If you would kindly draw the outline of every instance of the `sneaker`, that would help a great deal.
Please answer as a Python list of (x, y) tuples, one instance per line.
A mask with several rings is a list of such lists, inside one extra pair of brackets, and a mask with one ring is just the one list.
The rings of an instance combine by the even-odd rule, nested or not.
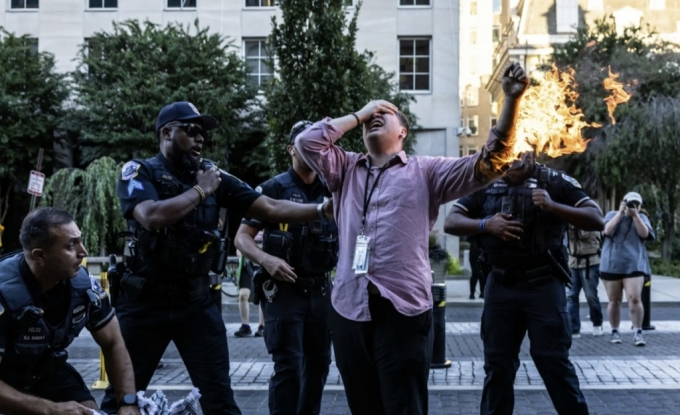
[(614, 344), (621, 344), (621, 337), (618, 331), (613, 331), (611, 335), (610, 342)]
[(254, 337), (263, 337), (264, 335), (264, 326), (260, 325), (258, 328), (258, 329), (254, 335)]
[(251, 330), (250, 326), (246, 325), (242, 325), (235, 333), (234, 335), (237, 337), (244, 337), (249, 335), (252, 334), (252, 330)]
[(577, 339), (581, 338), (580, 332), (576, 331), (578, 332), (573, 332), (572, 335), (572, 339)]
[(594, 326), (593, 329), (593, 336), (603, 336), (603, 327), (601, 326)]
[(634, 340), (634, 345), (640, 347), (645, 346), (646, 344), (645, 340), (643, 339), (642, 332), (643, 331), (639, 330), (635, 333), (634, 337), (633, 342)]

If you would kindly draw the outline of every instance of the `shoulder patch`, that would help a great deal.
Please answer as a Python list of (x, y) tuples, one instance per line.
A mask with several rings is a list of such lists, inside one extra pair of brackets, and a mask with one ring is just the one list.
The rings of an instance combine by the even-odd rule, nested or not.
[(562, 174), (562, 178), (573, 185), (578, 188), (581, 188), (581, 186), (579, 182), (575, 179), (563, 173)]
[(92, 291), (93, 291), (101, 298), (103, 298), (107, 296), (106, 292), (105, 291), (93, 276), (90, 273), (90, 280)]
[(129, 180), (137, 176), (138, 175), (138, 171), (140, 167), (140, 164), (134, 161), (129, 161), (123, 166), (121, 175), (121, 179), (124, 180)]
[(142, 183), (133, 179), (131, 179), (127, 187), (128, 192), (128, 196), (131, 197), (135, 189), (142, 190), (143, 192), (144, 188), (144, 187)]

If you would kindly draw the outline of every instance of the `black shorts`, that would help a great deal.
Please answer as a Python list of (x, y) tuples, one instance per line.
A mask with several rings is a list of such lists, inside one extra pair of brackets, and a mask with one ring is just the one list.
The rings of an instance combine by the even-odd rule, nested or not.
[(94, 401), (95, 400), (80, 374), (70, 364), (66, 363), (64, 365), (43, 376), (37, 384), (23, 391), (26, 393), (55, 402), (66, 402), (73, 401), (77, 402)]
[(252, 272), (256, 266), (249, 261), (245, 260), (242, 267), (240, 274), (238, 285), (238, 289), (248, 289), (252, 292), (253, 288), (252, 277)]
[(600, 279), (607, 281), (619, 281), (628, 278), (640, 277), (644, 277), (646, 275), (641, 272), (634, 272), (630, 274), (609, 273), (607, 272), (600, 272)]

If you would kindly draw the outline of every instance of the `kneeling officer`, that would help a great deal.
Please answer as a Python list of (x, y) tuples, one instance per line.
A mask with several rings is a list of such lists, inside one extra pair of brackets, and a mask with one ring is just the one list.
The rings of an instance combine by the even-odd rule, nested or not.
[[(328, 273), (337, 265), (338, 234), (335, 222), (320, 215), (318, 220), (300, 224), (267, 223), (252, 219), (244, 220), (237, 233), (234, 244), (247, 258), (263, 267), (267, 274), (256, 277), (254, 289), (259, 291), (265, 320), (264, 333), (266, 345), (275, 365), (269, 388), (269, 408), (271, 414), (319, 414), (322, 394), (331, 361), (329, 329), (327, 323), (330, 307), (331, 286)], [(330, 194), (322, 181), (295, 150), (295, 137), (313, 123), (301, 120), (293, 126), (287, 151), (292, 159), (292, 167), (287, 172), (278, 175), (258, 187), (262, 194), (277, 199), (305, 203), (319, 204)], [(260, 229), (264, 229), (263, 250), (259, 249), (254, 240)]]
[(80, 264), (87, 253), (82, 243), (80, 230), (69, 213), (56, 208), (40, 208), (29, 213), (22, 225), (20, 236), (23, 251), (7, 255), (0, 260), (0, 413), (7, 414), (50, 413), (91, 415), (91, 409), (98, 409), (93, 397), (82, 378), (66, 360), (68, 355), (66, 349), (83, 328), (87, 328), (100, 346), (105, 357), (107, 372), (118, 393), (116, 397), (120, 405), (119, 414), (139, 414), (131, 362), (107, 294)]

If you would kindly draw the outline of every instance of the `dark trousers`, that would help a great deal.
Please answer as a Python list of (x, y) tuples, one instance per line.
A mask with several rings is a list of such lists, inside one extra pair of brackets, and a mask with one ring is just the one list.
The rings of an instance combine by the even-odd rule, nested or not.
[(470, 294), (474, 294), (477, 283), (479, 281), (480, 291), (480, 297), (483, 296), (485, 288), (486, 277), (481, 270), (481, 266), (479, 262), (479, 258), (482, 252), (478, 245), (475, 241), (470, 244), (469, 258), (471, 270), (470, 283)]
[(332, 338), (337, 366), (342, 378), (350, 410), (353, 415), (424, 415), (428, 413), (428, 391), (427, 386), (433, 339), (432, 310), (412, 317), (405, 316), (397, 312), (390, 301), (375, 295), (371, 295), (369, 301), (371, 321), (367, 322), (353, 321), (340, 316), (333, 308), (330, 321)]
[(566, 309), (565, 285), (555, 279), (549, 278), (531, 286), (526, 284), (505, 285), (495, 282), (491, 274), (487, 281), (481, 331), (484, 346), (485, 370), (486, 374), (480, 411), (481, 415), (512, 415), (514, 407), (514, 396), (513, 383), (520, 364), (518, 356), (524, 336), (528, 332), (530, 343), (530, 352), (538, 371), (542, 378), (556, 410), (559, 415), (587, 415), (589, 412), (573, 366), (568, 358), (571, 341), (571, 331), (569, 314)]
[(265, 343), (274, 363), (274, 371), (269, 384), (269, 407), (271, 415), (319, 415), (323, 391), (329, 371), (331, 359), (331, 347), (328, 320), (330, 305), (331, 286), (328, 282), (318, 283), (318, 279), (314, 280), (314, 285), (308, 285), (306, 280), (299, 278), (295, 284), (276, 281), (278, 290), (271, 304), (265, 299), (261, 300), (265, 320), (264, 333)]
[[(219, 308), (213, 298), (215, 291), (211, 291), (209, 298), (199, 304), (181, 304), (131, 301), (123, 295), (116, 300), (115, 308), (127, 349), (130, 355), (135, 375), (136, 391), (146, 390), (160, 360), (171, 340), (174, 342), (187, 369), (193, 385), (198, 388), (201, 394), (200, 402), (203, 414), (242, 414), (235, 402), (229, 374), (229, 358), (226, 331)], [(117, 402), (113, 389), (108, 387), (101, 408), (108, 413), (117, 413)]]
[(588, 268), (570, 269), (572, 285), (567, 291), (567, 307), (571, 317), (572, 332), (580, 332), (581, 327), (581, 323), (579, 311), (579, 297), (581, 289), (584, 290), (590, 313), (590, 319), (594, 326), (602, 326), (603, 320), (603, 314), (600, 301), (598, 295), (597, 287), (599, 282), (599, 265), (593, 265)]

